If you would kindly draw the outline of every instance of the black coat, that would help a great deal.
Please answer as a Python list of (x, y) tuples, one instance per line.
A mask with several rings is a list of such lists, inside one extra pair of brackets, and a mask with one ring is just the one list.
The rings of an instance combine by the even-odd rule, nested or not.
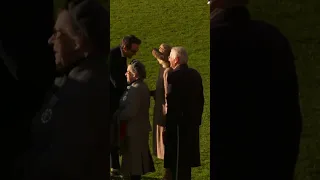
[(167, 104), (168, 106), (166, 118), (165, 152), (164, 163), (165, 168), (171, 168), (177, 165), (177, 153), (179, 156), (178, 160), (179, 166), (190, 167), (195, 167), (200, 166), (199, 126), (201, 125), (204, 102), (202, 79), (199, 73), (194, 69), (190, 68), (186, 65), (179, 65), (181, 66), (169, 73), (167, 80), (168, 82), (168, 87)]
[(118, 108), (120, 99), (122, 95), (126, 89), (127, 85), (127, 81), (125, 75), (125, 74), (127, 70), (127, 59), (126, 57), (122, 57), (121, 54), (120, 46), (117, 47), (110, 50), (109, 63), (110, 72), (111, 80), (111, 99), (110, 104), (112, 104), (111, 109), (111, 114), (113, 114)]
[(54, 88), (48, 94), (48, 100), (34, 119), (32, 128), (33, 136), (33, 145), (25, 156), (24, 162), (21, 162), (25, 169), (25, 175), (26, 179), (81, 179), (85, 180), (98, 179), (109, 179), (109, 175), (107, 171), (109, 168), (108, 150), (109, 144), (109, 92), (109, 75), (108, 69), (105, 63), (106, 58), (90, 56), (74, 68), (71, 71), (67, 76), (56, 78)]
[[(10, 58), (5, 60), (2, 53), (0, 53), (0, 58), (1, 74), (0, 78), (1, 84), (1, 120), (2, 120), (0, 132), (2, 152), (1, 154), (2, 164), (0, 179), (10, 179), (14, 173), (12, 169), (16, 158), (20, 156), (26, 150), (29, 145), (29, 128), (32, 119), (41, 106), (45, 92), (51, 87), (54, 79), (55, 64), (52, 49), (47, 42), (52, 33), (53, 21), (53, 10), (50, 1), (41, 5), (41, 8), (38, 8), (38, 2), (20, 2), (12, 1), (5, 4), (1, 4), (0, 9), (0, 20), (1, 24), (0, 37), (1, 43), (3, 47), (3, 52)], [(13, 22), (27, 22), (26, 27), (19, 23)], [(40, 13), (45, 18), (39, 18)]]
[[(115, 112), (119, 107), (120, 98), (126, 90), (127, 86), (127, 81), (125, 75), (125, 74), (127, 70), (127, 59), (126, 57), (122, 57), (121, 53), (120, 46), (111, 49), (109, 57), (110, 79), (111, 79), (110, 84), (110, 115), (112, 120), (113, 115)], [(117, 123), (113, 121), (111, 125), (111, 144), (115, 145), (116, 147), (117, 141), (118, 131), (119, 131)]]
[(301, 115), (299, 101), (299, 92), (293, 54), (289, 42), (276, 27), (264, 22), (251, 20), (248, 10), (243, 7), (237, 7), (220, 12), (211, 22), (210, 39), (211, 55), (211, 97), (212, 153), (213, 179), (220, 180), (232, 179), (235, 174), (238, 179), (270, 179), (293, 180), (293, 173), (299, 150), (299, 142), (301, 131)]

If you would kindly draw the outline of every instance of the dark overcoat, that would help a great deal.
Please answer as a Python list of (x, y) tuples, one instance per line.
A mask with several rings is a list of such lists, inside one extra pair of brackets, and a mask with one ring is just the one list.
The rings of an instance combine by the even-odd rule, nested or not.
[(171, 168), (176, 167), (177, 163), (179, 167), (195, 167), (200, 166), (199, 129), (201, 125), (204, 102), (202, 79), (199, 73), (194, 69), (190, 68), (186, 65), (181, 65), (170, 73), (167, 78), (168, 83), (167, 108), (168, 106), (166, 120), (165, 147), (164, 164), (165, 168)]
[(150, 99), (148, 86), (142, 80), (138, 80), (133, 82), (128, 86), (128, 90), (125, 92), (120, 101), (120, 106), (118, 110), (115, 114), (115, 119), (121, 123), (126, 123), (124, 138), (120, 144), (122, 155), (122, 159), (121, 172), (125, 175), (131, 174), (138, 175), (143, 175), (150, 172), (154, 172), (154, 166), (152, 157), (150, 152), (149, 141), (149, 136), (151, 129), (149, 118)]
[[(122, 57), (120, 46), (118, 46), (110, 50), (109, 58), (110, 78), (111, 76), (112, 89), (111, 94), (112, 92), (112, 100), (111, 98), (112, 103), (119, 104), (119, 101), (121, 97), (126, 89), (127, 85), (127, 81), (125, 75), (125, 74), (127, 70), (127, 59), (126, 57)], [(111, 112), (114, 112), (118, 109), (118, 106), (113, 106), (111, 107), (115, 110)]]
[(105, 62), (107, 57), (93, 56), (93, 55), (81, 61), (65, 76), (56, 78), (54, 87), (47, 101), (39, 113), (34, 119), (32, 127), (33, 137), (33, 142), (32, 146), (21, 163), (25, 168), (25, 179), (77, 179), (85, 180), (100, 179), (109, 179), (109, 175), (107, 171), (109, 168), (109, 124), (109, 73)]
[[(1, 24), (0, 39), (2, 47), (0, 51), (0, 69), (1, 74), (0, 78), (1, 84), (1, 99), (0, 103), (1, 109), (1, 126), (0, 130), (1, 152), (1, 164), (0, 179), (10, 179), (14, 175), (15, 177), (20, 176), (15, 171), (14, 162), (29, 146), (29, 129), (31, 121), (35, 114), (41, 107), (44, 95), (52, 85), (54, 78), (55, 63), (52, 48), (48, 45), (47, 40), (52, 34), (54, 22), (52, 5), (53, 1), (49, 0), (41, 5), (41, 8), (38, 7), (39, 2), (28, 2), (22, 1), (18, 3), (15, 1), (0, 4), (0, 20)], [(15, 22), (27, 22), (26, 26)], [(42, 18), (38, 17), (40, 13)]]
[[(120, 48), (120, 46), (118, 46), (110, 50), (109, 59), (110, 77), (111, 81), (110, 82), (110, 104), (113, 106), (110, 106), (110, 116), (111, 120), (114, 113), (115, 113), (119, 106), (119, 102), (121, 97), (125, 91), (127, 87), (127, 81), (125, 75), (125, 74), (127, 70), (127, 58), (122, 56)], [(112, 144), (117, 144), (116, 141), (116, 137), (119, 131), (117, 122), (115, 120), (111, 125), (111, 138)]]
[(235, 7), (218, 12), (211, 20), (210, 40), (211, 88), (211, 130), (212, 134), (211, 139), (212, 144), (211, 151), (213, 171), (212, 177), (217, 180), (233, 179), (235, 175), (239, 179), (276, 179), (293, 180), (294, 169), (298, 154), (302, 120), (299, 103), (299, 92), (293, 54), (289, 42), (277, 28), (265, 22), (252, 20), (248, 11), (245, 7)]

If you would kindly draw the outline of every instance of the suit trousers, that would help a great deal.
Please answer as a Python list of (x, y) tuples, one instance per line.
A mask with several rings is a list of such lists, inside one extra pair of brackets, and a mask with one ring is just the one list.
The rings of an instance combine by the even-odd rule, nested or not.
[(110, 156), (110, 167), (114, 169), (120, 169), (120, 165), (119, 154), (119, 150), (116, 146), (115, 148), (112, 148)]
[(172, 177), (172, 180), (191, 180), (191, 167), (177, 167), (179, 168), (174, 167), (172, 168), (170, 168), (171, 173)]

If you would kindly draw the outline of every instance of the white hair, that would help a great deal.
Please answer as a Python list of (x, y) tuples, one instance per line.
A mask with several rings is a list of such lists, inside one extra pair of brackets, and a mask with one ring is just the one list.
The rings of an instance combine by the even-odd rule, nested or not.
[(179, 64), (187, 64), (188, 62), (188, 55), (186, 50), (184, 49), (186, 48), (180, 47), (173, 47), (171, 50), (171, 58), (173, 58), (173, 59), (178, 57), (179, 59)]

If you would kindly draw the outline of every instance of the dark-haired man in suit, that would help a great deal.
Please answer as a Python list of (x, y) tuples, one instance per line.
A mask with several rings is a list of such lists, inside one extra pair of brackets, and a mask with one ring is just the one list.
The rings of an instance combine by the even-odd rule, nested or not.
[[(139, 51), (139, 47), (141, 43), (140, 39), (133, 35), (128, 35), (123, 38), (120, 45), (110, 50), (109, 63), (111, 83), (110, 86), (111, 91), (110, 108), (111, 108), (110, 113), (111, 116), (118, 109), (119, 101), (127, 86), (127, 81), (125, 75), (127, 68), (127, 58), (132, 58)], [(120, 175), (119, 169), (120, 167), (118, 149), (119, 148), (115, 147), (111, 151), (111, 156), (110, 161), (112, 170), (111, 171), (111, 175)], [(118, 135), (117, 125), (112, 126), (112, 133), (115, 138), (117, 133)]]

